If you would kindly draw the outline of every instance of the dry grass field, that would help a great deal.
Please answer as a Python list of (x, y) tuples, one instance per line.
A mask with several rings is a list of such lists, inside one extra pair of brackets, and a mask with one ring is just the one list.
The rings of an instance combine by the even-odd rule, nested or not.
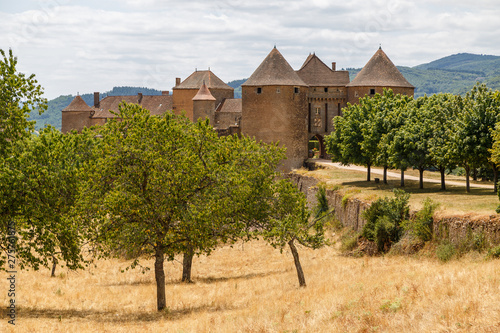
[[(489, 215), (496, 214), (495, 210), (500, 203), (498, 196), (491, 189), (475, 188), (471, 188), (469, 195), (465, 191), (465, 186), (447, 185), (447, 191), (441, 191), (439, 183), (424, 183), (424, 189), (419, 189), (418, 181), (405, 179), (404, 191), (411, 193), (410, 206), (416, 210), (420, 209), (423, 201), (427, 197), (440, 204), (437, 214), (444, 215), (456, 215), (473, 213), (477, 215)], [(299, 173), (309, 176), (315, 177), (325, 182), (329, 188), (340, 188), (350, 193), (353, 198), (358, 198), (369, 201), (372, 201), (379, 197), (392, 195), (391, 190), (394, 188), (400, 188), (400, 178), (388, 177), (388, 184), (369, 182), (366, 181), (366, 172), (342, 169), (332, 167), (327, 169), (319, 169), (314, 171), (298, 170)], [(423, 177), (433, 179), (440, 179), (439, 172), (434, 172), (426, 171)], [(449, 175), (445, 180), (452, 181), (465, 181), (464, 177)], [(411, 170), (404, 173), (408, 175), (418, 176), (418, 171)], [(492, 182), (475, 182), (481, 184), (488, 184), (492, 185)], [(381, 178), (383, 176), (373, 174), (372, 179), (376, 177)], [(394, 172), (400, 172), (397, 170), (390, 170)]]
[[(195, 258), (193, 268), (194, 284), (180, 284), (181, 266), (177, 261), (165, 265), (167, 276), (167, 311), (160, 313), (156, 311), (155, 284), (152, 270), (143, 274), (137, 271), (119, 272), (128, 262), (116, 260), (99, 261), (97, 268), (79, 272), (71, 272), (58, 268), (58, 277), (52, 279), (48, 270), (33, 272), (19, 272), (17, 276), (18, 310), (15, 330), (3, 315), (0, 324), (0, 332), (500, 332), (500, 260), (484, 260), (482, 255), (474, 254), (443, 264), (431, 256), (409, 257), (392, 256), (355, 258), (342, 256), (337, 250), (338, 244), (315, 251), (299, 247), (308, 287), (299, 288), (291, 254), (285, 250), (282, 254), (260, 240), (221, 248), (210, 256)], [(7, 280), (1, 279), (0, 286), (3, 309), (7, 303)]]

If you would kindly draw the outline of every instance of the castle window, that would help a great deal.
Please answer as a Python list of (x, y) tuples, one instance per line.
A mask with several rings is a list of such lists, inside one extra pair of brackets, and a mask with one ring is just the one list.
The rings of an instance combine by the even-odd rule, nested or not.
[(277, 88), (276, 90), (276, 94), (277, 92), (279, 94), (280, 92), (280, 88)]
[(299, 89), (300, 88), (296, 87), (294, 89), (295, 94), (298, 94), (299, 93)]
[(321, 108), (317, 107), (315, 109), (315, 114), (318, 115), (320, 114)]
[(325, 93), (329, 92), (328, 91), (328, 87), (325, 87), (324, 90)]
[(260, 87), (256, 88), (256, 92), (257, 94), (261, 94), (262, 93), (262, 89), (263, 88)]
[(374, 95), (375, 93), (375, 89), (373, 88), (371, 89), (370, 90), (370, 95)]

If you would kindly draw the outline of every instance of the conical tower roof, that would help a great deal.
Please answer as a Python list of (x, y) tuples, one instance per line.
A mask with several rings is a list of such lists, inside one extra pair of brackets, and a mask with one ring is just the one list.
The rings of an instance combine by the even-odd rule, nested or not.
[(307, 84), (302, 80), (276, 48), (273, 49), (245, 83), (241, 86), (263, 86), (267, 85), (288, 86), (307, 86)]
[(222, 89), (235, 90), (225, 83), (212, 72), (209, 70), (204, 70), (198, 71), (198, 70), (193, 73), (187, 78), (173, 89), (198, 89), (202, 86), (203, 82), (207, 82), (208, 88), (213, 89)]
[(195, 101), (199, 100), (200, 101), (214, 101), (216, 100), (211, 93), (204, 81), (202, 85), (200, 88), (197, 93), (193, 98), (192, 100)]
[(414, 88), (414, 86), (409, 83), (380, 47), (377, 51), (363, 68), (357, 75), (352, 82), (347, 85), (348, 87), (361, 86), (370, 86), (397, 87)]
[(300, 70), (297, 71), (297, 73), (304, 82), (310, 86), (344, 86), (349, 83), (349, 76), (347, 71), (334, 71), (330, 68), (324, 63), (314, 54), (310, 54), (302, 66)]
[(93, 109), (89, 106), (86, 103), (82, 98), (80, 95), (76, 96), (68, 106), (61, 111), (92, 111)]

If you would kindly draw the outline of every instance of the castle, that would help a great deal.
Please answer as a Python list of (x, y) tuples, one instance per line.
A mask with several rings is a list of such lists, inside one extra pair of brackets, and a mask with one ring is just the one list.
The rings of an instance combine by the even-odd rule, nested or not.
[(308, 141), (314, 137), (320, 142), (320, 157), (325, 155), (323, 137), (334, 131), (332, 118), (342, 115), (342, 109), (349, 103), (356, 104), (360, 97), (382, 93), (384, 88), (390, 88), (397, 94), (404, 94), (413, 96), (414, 88), (404, 77), (380, 47), (354, 79), (350, 83), (348, 70), (337, 70), (334, 62), (330, 68), (314, 54), (309, 55), (300, 69), (295, 71), (275, 47), (242, 86), (242, 99), (234, 99), (234, 89), (226, 84), (209, 70), (196, 71), (183, 81), (178, 77), (171, 95), (167, 90), (159, 96), (110, 96), (100, 99), (99, 93), (94, 93), (94, 105), (90, 108), (79, 95), (62, 112), (62, 132), (103, 124), (110, 118), (116, 117), (110, 111), (117, 111), (119, 105), (122, 101), (139, 104), (155, 115), (159, 115), (169, 110), (178, 113), (184, 112), (192, 120), (208, 118), (220, 135), (240, 134), (250, 136), (267, 143), (278, 142), (287, 148), (287, 159), (283, 162), (282, 169), (289, 170), (301, 167), (308, 156)]

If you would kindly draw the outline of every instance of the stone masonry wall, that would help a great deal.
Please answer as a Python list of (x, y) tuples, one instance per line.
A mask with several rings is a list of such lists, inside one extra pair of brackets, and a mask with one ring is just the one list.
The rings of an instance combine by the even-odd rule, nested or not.
[[(433, 227), (434, 237), (437, 239), (447, 239), (451, 242), (457, 244), (463, 241), (468, 240), (478, 234), (483, 234), (485, 238), (490, 245), (496, 245), (500, 244), (500, 216), (494, 215), (487, 217), (480, 218), (468, 215), (463, 216), (447, 216), (434, 219)], [(362, 212), (370, 207), (370, 204), (354, 198), (349, 198), (343, 206), (342, 201), (344, 194), (340, 191), (327, 190), (326, 194), (330, 208), (335, 208), (335, 217), (341, 222), (344, 227), (349, 227), (356, 231), (360, 231), (366, 222), (362, 217)], [(317, 203), (316, 197), (318, 180), (314, 178), (295, 174), (289, 174), (288, 176), (306, 196), (310, 208), (314, 207)]]

